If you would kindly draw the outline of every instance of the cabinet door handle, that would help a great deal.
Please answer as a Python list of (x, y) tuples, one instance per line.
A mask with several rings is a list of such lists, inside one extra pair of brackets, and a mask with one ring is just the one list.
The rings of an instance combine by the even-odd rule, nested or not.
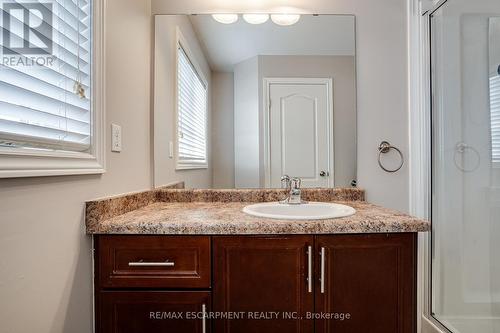
[(159, 266), (164, 267), (171, 267), (175, 266), (175, 262), (170, 261), (158, 262), (145, 262), (142, 260), (135, 262), (130, 262), (129, 261), (128, 266), (135, 267), (139, 266), (140, 267), (155, 267)]
[(312, 293), (312, 246), (308, 246), (307, 252), (308, 260), (308, 275), (307, 279), (308, 285), (308, 292), (311, 293)]
[(202, 333), (206, 333), (206, 305), (204, 304), (202, 304)]
[(320, 292), (323, 293), (325, 292), (325, 247), (321, 247), (320, 257), (321, 257), (320, 277)]

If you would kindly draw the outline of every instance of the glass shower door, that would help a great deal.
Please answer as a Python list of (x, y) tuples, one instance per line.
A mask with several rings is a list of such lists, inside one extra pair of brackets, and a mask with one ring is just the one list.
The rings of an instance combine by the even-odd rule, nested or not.
[(431, 312), (434, 317), (452, 332), (469, 333), (500, 333), (500, 0), (448, 0), (430, 16), (432, 61), (432, 216), (432, 246)]

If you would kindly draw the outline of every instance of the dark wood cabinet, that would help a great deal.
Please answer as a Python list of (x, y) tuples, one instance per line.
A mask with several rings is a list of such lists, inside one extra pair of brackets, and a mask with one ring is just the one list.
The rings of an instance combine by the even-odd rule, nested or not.
[(211, 301), (210, 292), (200, 291), (185, 292), (181, 291), (101, 291), (98, 298), (100, 303), (98, 307), (99, 311), (96, 318), (97, 332), (130, 333), (142, 333), (146, 332), (157, 333), (185, 333), (189, 332), (198, 333), (210, 332), (210, 321), (203, 315), (210, 310)]
[[(230, 333), (303, 332), (313, 332), (313, 321), (297, 318), (308, 312), (313, 312), (314, 289), (308, 289), (308, 248), (313, 246), (313, 236), (267, 237), (247, 237), (214, 237), (213, 241), (214, 267), (214, 311), (221, 312), (244, 312), (244, 317), (238, 320), (221, 319), (215, 321), (215, 332)], [(266, 312), (272, 319), (257, 316), (261, 312)], [(277, 318), (272, 318), (274, 312)]]
[[(316, 273), (318, 277), (316, 285), (316, 312), (337, 315), (336, 319), (317, 319), (316, 324), (316, 333), (344, 333), (359, 332), (382, 333), (414, 333), (416, 326), (415, 296), (416, 280), (415, 254), (416, 246), (416, 234), (381, 234), (379, 235), (351, 235), (317, 236), (316, 241)], [(345, 318), (348, 313), (349, 319)]]
[(183, 236), (95, 235), (95, 309), (97, 333), (188, 333), (192, 332), (241, 333), (293, 332), (308, 333), (356, 333), (360, 332), (381, 333), (416, 333), (416, 233), (398, 233), (394, 234), (313, 235), (251, 236)]
[(212, 303), (211, 296), (211, 240), (209, 236), (107, 235), (97, 235), (95, 239), (95, 323), (97, 333), (142, 333), (146, 332), (163, 333), (182, 333), (186, 332), (207, 333), (211, 331), (211, 322), (207, 315), (210, 311)]

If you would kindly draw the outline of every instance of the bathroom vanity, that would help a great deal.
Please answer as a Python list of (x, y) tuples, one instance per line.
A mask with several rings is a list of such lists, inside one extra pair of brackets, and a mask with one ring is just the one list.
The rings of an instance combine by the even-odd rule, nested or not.
[(307, 200), (344, 203), (356, 209), (356, 214), (344, 218), (324, 220), (281, 220), (251, 216), (242, 212), (242, 208), (252, 202), (273, 201), (283, 194), (281, 190), (157, 190), (87, 203), (87, 232), (94, 235), (96, 332), (344, 332), (416, 332), (416, 254), (417, 232), (429, 230), (428, 223), (397, 212), (366, 203), (360, 189), (306, 189), (303, 196)]

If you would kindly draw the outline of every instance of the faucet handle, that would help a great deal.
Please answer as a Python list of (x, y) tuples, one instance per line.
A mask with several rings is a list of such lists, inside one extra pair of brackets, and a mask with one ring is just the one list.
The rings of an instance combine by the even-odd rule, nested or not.
[(281, 184), (282, 188), (284, 186), (285, 188), (289, 188), (291, 184), (291, 180), (290, 176), (289, 176), (285, 174), (281, 178)]
[(294, 189), (300, 189), (301, 185), (301, 179), (299, 178), (293, 178), (291, 181), (291, 187)]

